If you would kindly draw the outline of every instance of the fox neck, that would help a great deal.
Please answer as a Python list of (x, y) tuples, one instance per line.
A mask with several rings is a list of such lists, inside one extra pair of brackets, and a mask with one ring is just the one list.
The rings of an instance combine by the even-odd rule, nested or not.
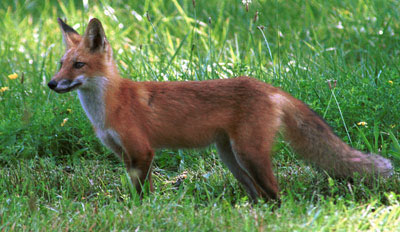
[(77, 92), (82, 106), (87, 116), (91, 122), (93, 126), (97, 129), (105, 129), (105, 109), (104, 96), (106, 88), (109, 83), (109, 79), (100, 75), (99, 77), (93, 77), (88, 80), (87, 86), (84, 88), (79, 88)]

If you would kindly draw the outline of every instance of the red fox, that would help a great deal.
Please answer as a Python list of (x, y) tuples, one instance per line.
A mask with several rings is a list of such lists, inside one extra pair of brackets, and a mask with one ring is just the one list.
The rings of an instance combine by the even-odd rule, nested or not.
[(228, 79), (201, 81), (169, 82), (137, 82), (120, 77), (113, 56), (112, 49), (105, 35), (101, 22), (96, 18), (91, 19), (83, 36), (79, 35), (75, 30), (58, 18), (66, 49), (65, 55), (61, 59), (61, 67), (48, 84), (49, 88), (59, 93), (77, 90), (81, 104), (101, 142), (114, 152), (125, 164), (128, 171), (136, 173), (136, 178), (131, 179), (141, 197), (143, 184), (146, 179), (152, 192), (151, 166), (154, 155), (154, 149), (165, 148), (193, 148), (202, 147), (215, 143), (221, 159), (245, 189), (253, 200), (261, 199), (279, 199), (278, 185), (272, 169), (271, 158), (271, 149), (276, 133), (282, 128), (286, 138), (297, 152), (307, 160), (311, 161), (335, 176), (344, 177), (352, 177), (354, 173), (359, 173), (368, 179), (372, 179), (377, 176), (388, 177), (392, 174), (393, 170), (390, 160), (374, 154), (366, 154), (352, 148), (337, 137), (326, 123), (303, 103), (282, 90), (250, 77), (240, 77)]

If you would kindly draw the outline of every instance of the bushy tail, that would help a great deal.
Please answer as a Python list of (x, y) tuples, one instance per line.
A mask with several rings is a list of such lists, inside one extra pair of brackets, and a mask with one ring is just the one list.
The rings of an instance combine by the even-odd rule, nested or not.
[(290, 96), (285, 94), (286, 103), (280, 105), (282, 112), (282, 121), (284, 125), (286, 138), (290, 141), (292, 146), (301, 156), (317, 165), (327, 171), (331, 174), (338, 177), (352, 177), (354, 173), (358, 173), (370, 179), (376, 176), (388, 177), (392, 175), (393, 169), (391, 162), (387, 159), (375, 154), (366, 154), (352, 148), (346, 144), (339, 138), (335, 134), (329, 126), (314, 112), (302, 102)]

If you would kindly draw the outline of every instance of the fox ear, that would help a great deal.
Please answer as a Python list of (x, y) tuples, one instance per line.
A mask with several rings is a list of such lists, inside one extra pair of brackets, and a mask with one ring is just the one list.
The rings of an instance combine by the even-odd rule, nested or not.
[(62, 20), (59, 18), (58, 17), (58, 22), (63, 36), (63, 40), (67, 48), (68, 49), (72, 47), (77, 45), (80, 42), (81, 38), (81, 37), (78, 32), (76, 32), (73, 28), (68, 25)]
[(87, 27), (84, 37), (84, 42), (87, 48), (89, 48), (91, 52), (102, 52), (105, 50), (106, 42), (107, 44), (105, 33), (101, 23), (98, 19), (94, 18), (92, 19), (91, 19)]

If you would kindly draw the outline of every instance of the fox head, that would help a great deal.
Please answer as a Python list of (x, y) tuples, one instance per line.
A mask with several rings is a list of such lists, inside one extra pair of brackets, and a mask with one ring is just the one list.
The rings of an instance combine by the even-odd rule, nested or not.
[(105, 77), (109, 73), (114, 71), (114, 62), (112, 56), (112, 49), (107, 40), (101, 22), (95, 18), (91, 19), (83, 36), (82, 36), (71, 27), (58, 18), (58, 22), (61, 29), (64, 43), (66, 47), (66, 51), (60, 62), (60, 68), (48, 84), (48, 87), (58, 93), (65, 93), (80, 88), (80, 89), (89, 88), (91, 82), (93, 82), (96, 77)]

